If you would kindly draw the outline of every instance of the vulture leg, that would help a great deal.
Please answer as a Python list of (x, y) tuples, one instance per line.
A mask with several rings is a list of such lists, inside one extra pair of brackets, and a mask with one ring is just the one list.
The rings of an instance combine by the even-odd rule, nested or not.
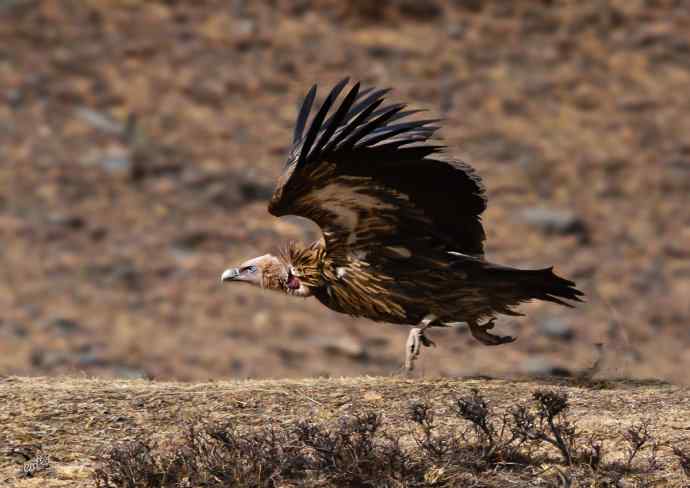
[(425, 347), (435, 346), (435, 343), (425, 336), (424, 332), (438, 318), (430, 313), (420, 322), (419, 326), (411, 329), (406, 344), (405, 369), (407, 372), (411, 372), (414, 368), (414, 362), (420, 354), (421, 346), (427, 346)]
[(509, 343), (515, 341), (515, 337), (509, 336), (499, 336), (486, 332), (494, 327), (495, 318), (492, 318), (485, 323), (481, 325), (473, 321), (468, 321), (468, 323), (471, 333), (477, 340), (486, 345), (499, 345)]

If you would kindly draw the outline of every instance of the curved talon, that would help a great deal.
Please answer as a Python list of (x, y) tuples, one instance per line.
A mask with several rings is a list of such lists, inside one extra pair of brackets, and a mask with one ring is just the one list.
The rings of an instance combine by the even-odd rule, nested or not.
[(430, 339), (422, 332), (419, 336), (419, 338), (422, 344), (426, 347), (436, 347), (436, 344)]
[(495, 324), (496, 319), (494, 318), (490, 318), (485, 324), (479, 325), (477, 326), (484, 330), (489, 330), (493, 328)]
[(477, 340), (486, 345), (493, 346), (514, 342), (516, 338), (512, 336), (501, 336), (492, 334), (486, 331), (494, 327), (495, 318), (492, 318), (485, 323), (481, 325), (474, 323), (469, 324), (471, 333)]

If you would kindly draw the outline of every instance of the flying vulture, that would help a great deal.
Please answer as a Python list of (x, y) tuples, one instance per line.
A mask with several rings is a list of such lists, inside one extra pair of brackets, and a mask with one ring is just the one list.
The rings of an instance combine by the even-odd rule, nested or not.
[(488, 204), (480, 178), (469, 165), (445, 156), (444, 146), (431, 141), (439, 120), (408, 120), (417, 110), (405, 110), (405, 104), (384, 104), (387, 89), (361, 89), (358, 82), (335, 104), (349, 80), (345, 78), (333, 88), (309, 122), (316, 94), (316, 85), (307, 93), (297, 117), (292, 146), (267, 210), (274, 216), (297, 215), (314, 221), (322, 230), (323, 238), (307, 246), (291, 243), (278, 255), (265, 254), (222, 272), (222, 282), (242, 282), (300, 297), (314, 297), (331, 310), (357, 317), (362, 316), (376, 321), (413, 326), (407, 342), (405, 368), (411, 370), (422, 346), (434, 345), (425, 334), (428, 327), (466, 323), (473, 336), (485, 345), (498, 345), (513, 342), (513, 337), (490, 334), (496, 314), (519, 315), (513, 308), (534, 298), (572, 307), (566, 300), (581, 301), (575, 283), (554, 274), (552, 268), (524, 270), (487, 262), (484, 256), (485, 235), (480, 217)]

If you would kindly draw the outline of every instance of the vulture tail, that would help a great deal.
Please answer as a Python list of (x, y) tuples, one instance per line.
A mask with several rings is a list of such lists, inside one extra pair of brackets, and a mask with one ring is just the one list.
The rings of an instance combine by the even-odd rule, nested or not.
[(574, 307), (567, 300), (582, 302), (583, 293), (577, 289), (574, 282), (556, 275), (553, 271), (553, 267), (535, 270), (526, 270), (490, 263), (478, 257), (455, 252), (451, 252), (454, 261), (450, 266), (461, 271), (465, 282), (479, 289), (488, 290), (492, 307), (495, 311), (511, 315), (521, 315), (509, 308), (523, 302), (533, 299), (545, 300), (569, 307)]
[(513, 287), (513, 292), (517, 301), (523, 301), (533, 299), (545, 300), (569, 307), (574, 306), (562, 300), (569, 300), (581, 302), (584, 294), (576, 288), (574, 282), (556, 275), (553, 271), (553, 267), (536, 270), (525, 270), (503, 267), (492, 270), (492, 276), (500, 282), (510, 282)]

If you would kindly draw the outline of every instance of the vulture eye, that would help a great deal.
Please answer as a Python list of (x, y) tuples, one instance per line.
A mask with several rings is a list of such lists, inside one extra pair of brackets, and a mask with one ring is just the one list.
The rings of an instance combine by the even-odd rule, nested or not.
[(248, 271), (246, 272), (252, 273), (256, 272), (256, 266), (252, 265), (251, 265), (244, 268), (243, 267), (243, 271)]

